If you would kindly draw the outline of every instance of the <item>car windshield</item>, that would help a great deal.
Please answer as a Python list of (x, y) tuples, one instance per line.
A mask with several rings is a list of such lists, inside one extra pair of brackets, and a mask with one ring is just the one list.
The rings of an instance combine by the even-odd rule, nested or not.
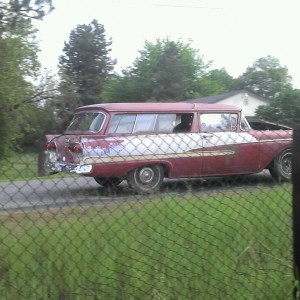
[(100, 130), (102, 127), (105, 116), (103, 113), (85, 112), (81, 113), (77, 113), (73, 118), (69, 126), (67, 127), (66, 132), (83, 131), (91, 131), (95, 132)]

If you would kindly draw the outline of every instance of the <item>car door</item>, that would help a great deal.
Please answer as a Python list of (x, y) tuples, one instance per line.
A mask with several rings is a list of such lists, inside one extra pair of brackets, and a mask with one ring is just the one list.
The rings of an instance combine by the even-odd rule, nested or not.
[(260, 166), (260, 143), (247, 131), (241, 131), (238, 121), (239, 117), (238, 113), (218, 112), (208, 113), (200, 113), (200, 128), (203, 144), (203, 151), (202, 174), (211, 176), (215, 175), (234, 174), (243, 174), (256, 172)]

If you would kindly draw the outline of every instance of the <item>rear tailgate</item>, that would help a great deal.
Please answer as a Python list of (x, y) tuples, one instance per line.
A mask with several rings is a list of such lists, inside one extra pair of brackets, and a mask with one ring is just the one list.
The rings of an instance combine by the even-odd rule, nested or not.
[(76, 163), (80, 163), (81, 155), (81, 142), (80, 144), (81, 137), (77, 135), (64, 134), (62, 135), (46, 135), (46, 139), (47, 141), (46, 145), (46, 149), (49, 153), (49, 158), (51, 162)]

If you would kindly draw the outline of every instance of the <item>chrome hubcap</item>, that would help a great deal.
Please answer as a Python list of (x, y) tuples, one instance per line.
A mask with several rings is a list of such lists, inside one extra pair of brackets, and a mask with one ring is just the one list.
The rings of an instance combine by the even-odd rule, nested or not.
[(281, 164), (282, 169), (284, 173), (289, 174), (293, 173), (292, 172), (292, 168), (291, 155), (292, 154), (288, 153), (286, 155), (282, 157)]
[(144, 168), (140, 171), (139, 176), (140, 180), (143, 184), (147, 184), (151, 182), (154, 178), (154, 173), (152, 169), (150, 168)]

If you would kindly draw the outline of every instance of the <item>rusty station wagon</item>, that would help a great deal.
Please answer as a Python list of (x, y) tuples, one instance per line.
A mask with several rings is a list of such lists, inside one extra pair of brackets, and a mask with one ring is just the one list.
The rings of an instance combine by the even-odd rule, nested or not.
[(47, 135), (46, 151), (48, 155), (47, 167), (56, 172), (66, 172), (92, 177), (102, 186), (116, 186), (126, 179), (129, 186), (140, 193), (148, 193), (158, 189), (165, 178), (188, 178), (258, 173), (265, 169), (269, 170), (275, 180), (290, 180), (291, 176), (292, 138), (292, 130), (270, 130), (260, 131), (252, 129), (239, 108), (227, 105), (192, 103), (112, 103), (85, 106), (76, 109), (74, 117), (64, 134), (58, 135)]

